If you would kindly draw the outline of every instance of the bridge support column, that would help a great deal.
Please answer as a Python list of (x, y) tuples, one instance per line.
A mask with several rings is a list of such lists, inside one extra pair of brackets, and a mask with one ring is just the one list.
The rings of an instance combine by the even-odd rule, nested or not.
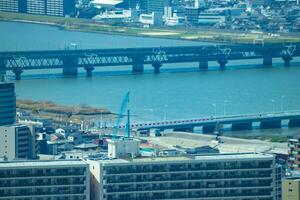
[(182, 127), (174, 128), (173, 131), (178, 132), (193, 132), (194, 131), (194, 127), (190, 126), (192, 127)]
[(290, 65), (290, 63), (293, 58), (294, 57), (288, 56), (284, 56), (283, 58), (285, 67), (289, 67)]
[(78, 61), (76, 57), (64, 57), (63, 60), (63, 76), (70, 77), (77, 76), (78, 72), (78, 67), (77, 69)]
[(94, 67), (92, 66), (87, 66), (83, 68), (86, 70), (86, 76), (88, 77), (92, 77), (92, 72), (94, 69)]
[(290, 127), (300, 127), (300, 118), (296, 119), (290, 119), (288, 125)]
[(144, 70), (144, 58), (140, 56), (135, 56), (137, 57), (133, 57), (132, 60), (132, 72), (135, 73), (142, 73)]
[(160, 74), (160, 69), (162, 66), (162, 64), (158, 62), (157, 63), (153, 63), (152, 65), (154, 68), (154, 73), (158, 74), (159, 72)]
[(15, 80), (21, 80), (21, 75), (23, 72), (24, 71), (20, 68), (16, 68), (12, 70), (14, 71), (13, 72), (15, 75)]
[(208, 61), (200, 61), (199, 64), (199, 69), (202, 70), (208, 70)]
[(252, 122), (244, 122), (242, 123), (233, 123), (231, 129), (233, 131), (248, 130), (252, 130)]
[(263, 65), (266, 66), (270, 66), (271, 68), (272, 64), (272, 57), (264, 57), (263, 60)]
[(261, 121), (260, 126), (261, 129), (268, 129), (279, 128), (283, 127), (281, 125), (281, 120), (270, 120), (268, 121)]
[(206, 125), (202, 127), (202, 133), (213, 133), (215, 131), (216, 125)]
[(226, 68), (226, 64), (229, 62), (226, 60), (219, 60), (218, 62), (220, 66), (220, 70), (225, 70)]
[(3, 81), (4, 81), (6, 72), (6, 60), (2, 59), (0, 59), (0, 82)]

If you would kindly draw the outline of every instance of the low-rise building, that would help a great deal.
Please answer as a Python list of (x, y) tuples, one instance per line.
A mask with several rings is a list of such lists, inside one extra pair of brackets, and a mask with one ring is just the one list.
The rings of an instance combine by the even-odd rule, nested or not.
[(90, 164), (91, 180), (91, 199), (115, 200), (120, 199), (200, 199), (212, 199), (216, 200), (223, 199), (237, 200), (246, 199), (257, 199), (272, 200), (276, 199), (276, 177), (274, 156), (265, 154), (248, 153), (244, 154), (239, 153), (237, 154), (222, 154), (195, 156), (180, 156), (170, 157), (166, 156), (160, 157), (143, 157), (123, 159), (101, 160), (87, 160)]
[(88, 164), (83, 161), (75, 160), (72, 161), (68, 160), (58, 160), (54, 161), (22, 161), (0, 162), (0, 200), (8, 200), (39, 199), (44, 200), (48, 199), (65, 200), (89, 200), (90, 191), (89, 188), (89, 171)]

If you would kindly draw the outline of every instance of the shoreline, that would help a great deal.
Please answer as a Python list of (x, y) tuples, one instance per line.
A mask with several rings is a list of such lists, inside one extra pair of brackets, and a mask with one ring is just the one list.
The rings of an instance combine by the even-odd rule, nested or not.
[[(0, 12), (0, 21), (12, 22), (27, 23), (43, 25), (54, 26), (60, 29), (68, 31), (78, 31), (78, 32), (110, 34), (129, 36), (141, 37), (156, 38), (166, 39), (181, 40), (199, 42), (228, 43), (237, 43), (246, 44), (253, 43), (258, 36), (257, 34), (251, 33), (230, 32), (225, 30), (185, 30), (166, 28), (161, 29), (157, 28), (150, 28), (146, 29), (141, 27), (119, 26), (98, 23), (94, 21), (84, 19), (56, 17), (40, 15), (32, 15), (28, 14), (14, 13)], [(271, 43), (294, 42), (300, 42), (300, 38), (296, 36), (289, 36), (271, 37), (264, 35), (265, 39), (264, 43)]]

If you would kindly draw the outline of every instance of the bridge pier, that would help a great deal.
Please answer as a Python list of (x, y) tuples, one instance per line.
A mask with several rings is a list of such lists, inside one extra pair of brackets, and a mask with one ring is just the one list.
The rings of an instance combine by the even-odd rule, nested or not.
[(69, 57), (64, 57), (62, 61), (63, 61), (63, 76), (70, 77), (77, 76), (78, 72), (78, 67), (77, 69), (78, 61), (76, 57), (67, 56)]
[(12, 70), (14, 71), (13, 72), (15, 75), (15, 80), (21, 80), (21, 75), (23, 72), (24, 71), (20, 68), (16, 68)]
[(199, 69), (202, 70), (208, 70), (208, 61), (200, 61), (199, 64)]
[(268, 129), (279, 128), (283, 127), (281, 125), (281, 120), (268, 120), (264, 121), (261, 121), (260, 124), (260, 128), (263, 129)]
[(283, 58), (285, 67), (289, 67), (290, 65), (290, 63), (293, 58), (294, 57), (288, 56), (284, 56)]
[(290, 119), (288, 125), (290, 127), (300, 127), (300, 118), (296, 119)]
[(2, 75), (6, 74), (6, 60), (2, 59), (0, 59), (0, 75)]
[(144, 70), (144, 58), (140, 56), (136, 56), (132, 58), (132, 72), (135, 73), (142, 73)]
[(229, 62), (226, 60), (219, 60), (218, 62), (220, 66), (220, 70), (225, 70), (226, 68), (226, 64)]
[(249, 130), (252, 130), (252, 122), (243, 122), (241, 123), (233, 123), (231, 129), (233, 131)]
[(213, 133), (215, 131), (216, 125), (206, 125), (202, 127), (202, 133)]
[(182, 127), (174, 128), (173, 131), (176, 132), (193, 132), (194, 131), (194, 127), (190, 126), (191, 127)]
[(92, 72), (94, 69), (94, 67), (92, 66), (87, 66), (83, 68), (86, 70), (86, 76), (88, 77), (92, 77)]
[(272, 65), (272, 57), (264, 57), (263, 60), (263, 64), (264, 66), (268, 66), (271, 67)]
[(162, 66), (162, 64), (158, 62), (153, 63), (152, 65), (154, 68), (154, 73), (158, 74), (159, 72), (160, 74), (160, 69)]

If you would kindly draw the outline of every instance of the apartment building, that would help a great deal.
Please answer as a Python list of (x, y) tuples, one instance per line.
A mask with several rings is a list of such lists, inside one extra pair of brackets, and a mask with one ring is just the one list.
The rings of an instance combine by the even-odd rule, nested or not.
[(282, 200), (299, 200), (300, 198), (300, 176), (295, 176), (297, 177), (289, 177), (283, 180), (282, 185)]
[(151, 199), (195, 199), (202, 200), (206, 199), (217, 200), (223, 199), (238, 200), (254, 199), (265, 200), (275, 200), (277, 195), (276, 182), (276, 169), (273, 155), (250, 153), (240, 154), (221, 154), (194, 156), (164, 157), (142, 157), (123, 159), (99, 160), (95, 161), (89, 160), (91, 176), (91, 199), (94, 200)]
[(64, 16), (68, 15), (73, 16), (75, 15), (75, 0), (0, 0), (0, 11), (13, 12), (19, 12), (33, 14), (43, 15), (60, 16)]
[(66, 160), (57, 160), (53, 161), (22, 161), (0, 162), (0, 200), (23, 200), (27, 199), (42, 200), (89, 200), (89, 173), (88, 164), (83, 161), (72, 160), (74, 161)]
[(16, 125), (0, 126), (0, 157), (4, 157), (9, 160), (18, 159), (35, 159), (38, 149), (38, 145), (36, 142), (36, 135), (33, 126), (29, 126), (18, 124)]
[(292, 170), (299, 170), (300, 168), (300, 138), (299, 135), (297, 139), (290, 139), (288, 143), (288, 152), (289, 156), (288, 161), (288, 167)]

